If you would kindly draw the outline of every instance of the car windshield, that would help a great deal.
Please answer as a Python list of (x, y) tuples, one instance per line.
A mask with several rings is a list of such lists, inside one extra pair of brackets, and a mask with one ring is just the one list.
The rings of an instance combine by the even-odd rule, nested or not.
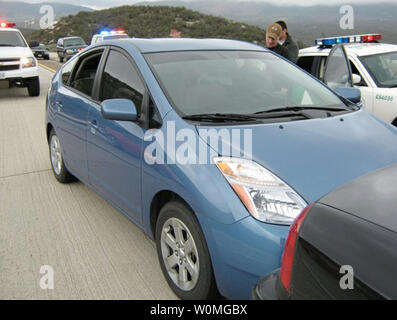
[(122, 34), (118, 35), (113, 35), (105, 36), (104, 35), (103, 40), (110, 40), (115, 39), (128, 38), (129, 36), (125, 34)]
[(344, 106), (339, 98), (324, 86), (293, 65), (268, 52), (240, 51), (186, 51), (184, 52), (169, 52), (145, 54), (147, 60), (161, 85), (176, 109), (184, 116), (191, 115), (215, 113), (252, 114), (278, 108), (287, 107), (312, 106), (318, 108), (334, 106)]
[(22, 36), (18, 31), (1, 31), (0, 34), (0, 46), (22, 47), (27, 47), (27, 45)]
[(64, 46), (66, 47), (70, 47), (81, 46), (85, 45), (85, 43), (83, 39), (79, 38), (71, 38), (73, 39), (68, 39), (64, 40)]
[(360, 59), (372, 76), (378, 87), (386, 88), (395, 87), (397, 86), (397, 52), (391, 52), (387, 53), (361, 57)]

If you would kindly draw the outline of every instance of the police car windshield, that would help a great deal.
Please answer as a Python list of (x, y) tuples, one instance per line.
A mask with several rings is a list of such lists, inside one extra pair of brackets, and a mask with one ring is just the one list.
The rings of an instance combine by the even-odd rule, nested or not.
[(27, 47), (27, 45), (21, 35), (18, 31), (1, 31), (0, 34), (0, 46), (5, 47), (5, 46), (16, 47)]
[(160, 83), (173, 105), (182, 116), (222, 113), (233, 114), (252, 114), (278, 108), (290, 106), (313, 106), (325, 108), (331, 106), (344, 106), (341, 100), (327, 88), (295, 66), (283, 60), (268, 52), (240, 51), (188, 51), (184, 52), (167, 52), (146, 54), (145, 56)]
[(378, 87), (385, 88), (397, 87), (397, 52), (390, 52), (374, 55), (368, 56), (364, 56), (360, 57), (361, 61), (372, 76)]
[(85, 45), (85, 43), (83, 39), (79, 38), (71, 38), (73, 39), (68, 39), (64, 40), (64, 46), (66, 47), (70, 47), (81, 46)]

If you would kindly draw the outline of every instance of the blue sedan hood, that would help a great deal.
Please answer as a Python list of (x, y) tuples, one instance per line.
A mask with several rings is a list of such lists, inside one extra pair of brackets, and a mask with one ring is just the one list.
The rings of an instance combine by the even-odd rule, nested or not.
[[(334, 117), (270, 124), (261, 124), (238, 126), (223, 126), (219, 129), (248, 129), (252, 130), (252, 159), (275, 174), (287, 183), (309, 203), (317, 200), (337, 187), (351, 180), (369, 172), (397, 162), (397, 129), (375, 118), (364, 110)], [(200, 135), (213, 149), (217, 150), (212, 141), (207, 141), (199, 131), (204, 128), (213, 129), (214, 127), (197, 126)], [(228, 156), (231, 154), (221, 154), (223, 149), (219, 148), (219, 154)]]

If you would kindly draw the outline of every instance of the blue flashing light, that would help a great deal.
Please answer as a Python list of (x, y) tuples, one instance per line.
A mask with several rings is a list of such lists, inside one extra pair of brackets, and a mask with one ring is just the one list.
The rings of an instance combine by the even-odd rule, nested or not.
[(364, 35), (355, 35), (338, 37), (324, 38), (316, 39), (315, 41), (315, 45), (318, 46), (324, 46), (329, 47), (337, 44), (348, 43), (370, 42), (377, 41), (381, 40), (382, 36), (379, 34), (366, 34)]

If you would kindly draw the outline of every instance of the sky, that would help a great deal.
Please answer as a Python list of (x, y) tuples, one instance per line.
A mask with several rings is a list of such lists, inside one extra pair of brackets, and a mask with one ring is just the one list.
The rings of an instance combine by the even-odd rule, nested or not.
[[(380, 0), (329, 0), (325, 2), (324, 0), (298, 0), (300, 1), (292, 0), (226, 0), (224, 1), (255, 2), (264, 2), (281, 5), (295, 5), (306, 6), (323, 4), (330, 5), (341, 5), (348, 4), (352, 5), (357, 4), (375, 4), (380, 2)], [(19, 0), (32, 3), (49, 2), (59, 2), (90, 7), (96, 9), (105, 8), (123, 5), (129, 5), (140, 2), (145, 1), (155, 2), (160, 0), (50, 0), (46, 1), (40, 0)], [(396, 3), (397, 7), (397, 0), (381, 0), (381, 2)], [(210, 1), (208, 0), (189, 0), (192, 1)]]

